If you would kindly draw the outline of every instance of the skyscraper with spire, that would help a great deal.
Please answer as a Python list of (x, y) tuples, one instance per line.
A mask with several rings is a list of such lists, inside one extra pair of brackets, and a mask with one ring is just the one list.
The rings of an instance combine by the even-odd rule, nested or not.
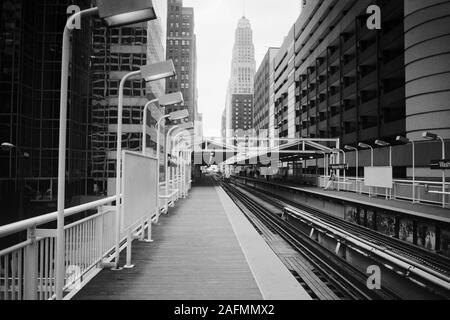
[(231, 74), (228, 86), (226, 101), (226, 122), (226, 133), (227, 137), (231, 137), (236, 130), (249, 130), (253, 128), (253, 90), (254, 78), (256, 70), (255, 51), (253, 41), (253, 35), (250, 22), (244, 15), (239, 21), (235, 34), (235, 41), (231, 66)]

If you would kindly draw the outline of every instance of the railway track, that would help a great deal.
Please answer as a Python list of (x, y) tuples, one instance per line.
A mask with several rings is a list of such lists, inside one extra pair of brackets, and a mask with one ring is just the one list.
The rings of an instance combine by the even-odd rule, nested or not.
[[(256, 201), (239, 190), (219, 180), (216, 180), (219, 184), (239, 207), (245, 207), (265, 225), (283, 238), (320, 273), (322, 278), (324, 278), (336, 288), (345, 299), (362, 300), (399, 299), (394, 293), (387, 290), (369, 290), (366, 285), (367, 275), (363, 274), (323, 248), (319, 246), (302, 232), (294, 226), (288, 223)], [(247, 215), (250, 220), (252, 219)]]
[(291, 207), (302, 210), (315, 216), (326, 222), (343, 229), (355, 235), (372, 243), (383, 247), (390, 251), (398, 254), (416, 262), (418, 266), (423, 266), (432, 269), (439, 275), (450, 277), (450, 259), (434, 253), (392, 237), (387, 236), (375, 231), (338, 218), (316, 209), (283, 198), (277, 195), (273, 194), (268, 195), (268, 193), (259, 190), (251, 189), (245, 186), (240, 186), (245, 190), (249, 190), (261, 199), (282, 210), (287, 207)]

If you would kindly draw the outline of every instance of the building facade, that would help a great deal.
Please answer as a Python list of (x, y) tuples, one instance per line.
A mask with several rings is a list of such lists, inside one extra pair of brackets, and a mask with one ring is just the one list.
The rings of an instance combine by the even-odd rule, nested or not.
[[(379, 139), (395, 145), (396, 136), (406, 136), (420, 142), (417, 146), (416, 171), (418, 176), (438, 178), (442, 172), (429, 170), (430, 160), (441, 158), (438, 142), (420, 143), (422, 131), (431, 131), (449, 139), (450, 111), (448, 78), (449, 70), (448, 41), (450, 26), (448, 15), (449, 1), (422, 2), (409, 0), (401, 1), (337, 0), (331, 1), (304, 1), (302, 12), (286, 37), (275, 59), (273, 84), (275, 109), (273, 123), (276, 137), (331, 138), (340, 138), (341, 145), (357, 146), (361, 141), (375, 147), (374, 142)], [(393, 151), (394, 176), (403, 177), (411, 175), (411, 146), (394, 146)], [(381, 30), (371, 29), (367, 24), (369, 16), (366, 11), (370, 5), (378, 5), (381, 10)], [(376, 151), (375, 165), (386, 165), (389, 158), (388, 147)], [(364, 166), (370, 165), (370, 152), (363, 149), (360, 153), (360, 177)], [(351, 169), (349, 175), (356, 172), (354, 160), (350, 160)], [(316, 166), (316, 160), (307, 162), (306, 166)], [(273, 122), (269, 115), (269, 126)], [(347, 158), (354, 159), (351, 153)]]
[(233, 132), (240, 130), (246, 131), (253, 128), (253, 102), (254, 80), (256, 67), (255, 56), (255, 51), (253, 41), (253, 34), (250, 22), (246, 17), (242, 17), (239, 21), (235, 34), (235, 41), (233, 50), (233, 54), (231, 66), (231, 75), (228, 87), (226, 101), (226, 132), (227, 137), (233, 136)]
[(271, 85), (271, 75), (273, 75), (274, 67), (274, 59), (279, 49), (280, 48), (269, 48), (255, 75), (254, 86), (254, 96), (253, 125), (257, 135), (264, 130), (269, 136), (269, 116), (271, 112), (274, 113), (273, 104), (271, 107), (270, 101), (271, 95), (273, 98), (273, 85)]
[[(30, 215), (39, 214), (40, 203), (46, 208), (47, 212), (53, 210), (56, 203), (56, 184), (58, 173), (59, 111), (60, 99), (60, 75), (62, 36), (69, 5), (76, 5), (83, 9), (90, 7), (90, 1), (74, 1), (52, 0), (33, 1), (5, 0), (0, 5), (0, 143), (8, 142), (13, 144), (30, 155), (20, 161), (18, 149), (7, 152), (0, 150), (0, 199), (2, 207), (7, 212), (17, 206), (17, 188), (22, 180), (25, 190), (25, 204), (30, 207)], [(76, 197), (88, 195), (92, 191), (93, 182), (90, 177), (91, 163), (90, 142), (88, 138), (90, 131), (90, 77), (89, 64), (90, 60), (91, 26), (90, 21), (82, 21), (81, 29), (74, 32), (72, 57), (72, 71), (69, 89), (68, 115), (67, 170), (67, 205), (76, 204)]]
[(405, 1), (405, 18), (404, 22), (405, 38), (406, 90), (406, 129), (409, 139), (420, 139), (422, 131), (431, 130), (446, 139), (450, 139), (450, 1)]
[(171, 93), (181, 91), (185, 100), (183, 106), (177, 105), (167, 107), (166, 113), (170, 113), (183, 107), (189, 110), (190, 117), (189, 122), (199, 121), (197, 103), (197, 62), (194, 8), (184, 7), (182, 0), (167, 0), (168, 4), (168, 13), (167, 28), (168, 32), (167, 43), (167, 59), (172, 59), (176, 68), (177, 76), (166, 81), (166, 92)]
[[(158, 19), (152, 21), (119, 28), (107, 29), (99, 19), (94, 21), (92, 64), (92, 133), (91, 137), (92, 149), (92, 175), (94, 179), (96, 193), (105, 194), (115, 194), (117, 122), (118, 96), (119, 82), (127, 73), (137, 70), (144, 65), (164, 61), (165, 57), (167, 6), (166, 0), (154, 0), (153, 3)], [(147, 84), (139, 79), (130, 79), (125, 83), (123, 118), (123, 149), (138, 151), (142, 150), (142, 131), (143, 109), (148, 100), (165, 94), (165, 80), (154, 82)], [(149, 154), (156, 154), (156, 122), (149, 113), (147, 127), (148, 136), (146, 148)]]

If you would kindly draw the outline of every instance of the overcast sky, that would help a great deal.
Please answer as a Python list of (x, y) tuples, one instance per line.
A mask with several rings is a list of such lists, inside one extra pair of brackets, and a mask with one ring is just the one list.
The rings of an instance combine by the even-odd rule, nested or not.
[[(232, 50), (234, 42), (234, 34), (238, 21), (242, 17), (244, 10), (244, 0), (184, 0), (184, 6), (193, 6), (195, 13), (195, 30), (197, 37), (199, 112), (203, 113), (203, 119), (204, 135), (208, 137), (220, 137), (221, 114), (225, 106), (226, 93), (231, 67)], [(276, 47), (280, 45), (300, 13), (300, 0), (245, 0), (245, 14), (252, 24), (257, 69), (269, 46)]]

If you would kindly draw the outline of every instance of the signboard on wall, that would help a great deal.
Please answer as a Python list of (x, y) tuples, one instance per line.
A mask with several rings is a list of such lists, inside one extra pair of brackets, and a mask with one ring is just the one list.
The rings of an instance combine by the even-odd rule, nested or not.
[(139, 225), (144, 220), (157, 211), (157, 158), (141, 155), (143, 154), (128, 151), (124, 151), (123, 154), (122, 192), (123, 196), (123, 207), (121, 221), (121, 232), (124, 232)]
[(331, 164), (330, 167), (330, 169), (335, 170), (347, 170), (349, 169), (349, 165), (347, 164)]
[(430, 164), (430, 166), (431, 170), (450, 170), (450, 159), (446, 159), (444, 160), (433, 160)]
[(369, 187), (392, 188), (393, 186), (393, 167), (364, 167), (365, 179), (365, 185)]

